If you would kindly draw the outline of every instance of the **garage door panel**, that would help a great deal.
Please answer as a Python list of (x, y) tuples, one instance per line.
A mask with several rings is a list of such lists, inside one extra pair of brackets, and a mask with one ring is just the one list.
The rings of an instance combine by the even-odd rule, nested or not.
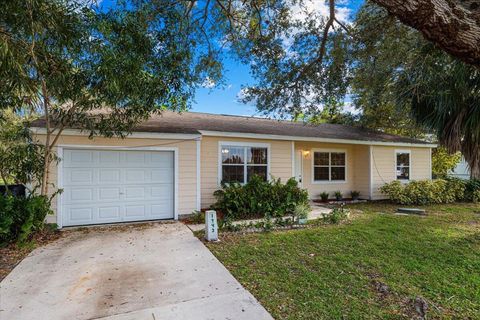
[(154, 169), (150, 171), (150, 181), (154, 183), (168, 183), (172, 184), (173, 182), (173, 176), (171, 170), (172, 169)]
[(94, 173), (92, 169), (81, 169), (75, 168), (67, 171), (67, 173), (65, 177), (64, 185), (69, 186), (67, 185), (71, 185), (92, 184), (94, 180)]
[(73, 187), (68, 189), (65, 193), (65, 197), (70, 200), (73, 201), (90, 201), (94, 200), (93, 196), (94, 192), (91, 188), (77, 188)]
[(114, 183), (116, 184), (121, 182), (121, 170), (119, 169), (107, 169), (102, 168), (98, 169), (98, 183), (103, 184)]
[(125, 182), (128, 183), (142, 183), (146, 182), (145, 179), (145, 170), (137, 169), (124, 169), (125, 171)]
[(65, 155), (65, 161), (69, 166), (74, 167), (79, 165), (82, 166), (93, 163), (93, 158), (94, 154), (91, 151), (87, 150), (72, 150), (69, 154)]
[(125, 199), (130, 200), (141, 199), (145, 199), (146, 197), (146, 193), (145, 189), (148, 189), (144, 187), (128, 187), (126, 188), (125, 189)]
[(120, 188), (110, 188), (100, 187), (98, 190), (98, 199), (99, 201), (103, 201), (120, 200), (121, 190)]
[(100, 166), (105, 166), (105, 165), (110, 167), (113, 166), (119, 166), (120, 162), (121, 153), (117, 151), (100, 151), (102, 152), (98, 152), (99, 162)]
[(71, 221), (89, 221), (93, 219), (93, 208), (83, 208), (79, 207), (81, 208), (67, 208), (67, 214), (69, 217)]
[(118, 206), (115, 206), (111, 207), (99, 207), (98, 212), (98, 216), (100, 220), (111, 219), (116, 219), (120, 217), (120, 207)]
[(152, 151), (146, 152), (140, 151), (86, 150), (75, 150), (65, 149), (63, 160), (63, 177), (62, 212), (63, 226), (119, 222), (124, 221), (138, 221), (156, 219), (170, 219), (174, 217), (174, 154), (170, 151)]

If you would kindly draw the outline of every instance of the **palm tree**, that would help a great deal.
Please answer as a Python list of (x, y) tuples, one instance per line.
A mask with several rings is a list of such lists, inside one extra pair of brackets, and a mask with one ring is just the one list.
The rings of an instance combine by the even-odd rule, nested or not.
[(418, 122), (436, 133), (440, 144), (446, 147), (449, 152), (461, 151), (471, 170), (471, 178), (480, 179), (480, 69), (466, 64), (445, 54), (431, 45), (422, 48), (422, 58), (405, 66), (405, 70), (401, 72), (396, 86), (398, 91), (400, 100), (410, 104), (413, 116)]

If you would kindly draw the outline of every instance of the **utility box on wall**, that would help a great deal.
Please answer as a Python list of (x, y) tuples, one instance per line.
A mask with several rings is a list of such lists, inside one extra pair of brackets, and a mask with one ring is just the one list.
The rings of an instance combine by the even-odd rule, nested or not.
[(217, 241), (218, 239), (218, 227), (216, 211), (212, 210), (208, 210), (205, 214), (205, 239), (208, 241)]

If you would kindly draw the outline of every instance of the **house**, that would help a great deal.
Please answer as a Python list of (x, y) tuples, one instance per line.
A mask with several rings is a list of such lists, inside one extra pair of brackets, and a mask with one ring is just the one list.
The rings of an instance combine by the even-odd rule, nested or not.
[[(384, 196), (378, 190), (384, 183), (396, 180), (431, 179), (431, 149), (436, 146), (423, 141), (341, 125), (327, 124), (316, 125), (258, 118), (187, 112), (182, 114), (165, 112), (139, 125), (131, 135), (124, 139), (110, 138), (88, 138), (88, 134), (77, 129), (66, 129), (58, 142), (56, 150), (62, 161), (51, 168), (50, 181), (65, 191), (54, 201), (55, 216), (48, 218), (60, 226), (69, 226), (160, 219), (177, 219), (179, 215), (189, 214), (193, 211), (209, 207), (214, 201), (213, 192), (219, 188), (222, 181), (234, 181), (245, 182), (255, 173), (266, 178), (273, 176), (284, 181), (294, 176), (303, 188), (307, 189), (311, 198), (317, 198), (322, 191), (333, 192), (340, 189), (346, 196), (353, 190), (358, 190), (364, 199), (380, 199)], [(40, 120), (33, 129), (39, 139), (44, 139), (45, 130)]]

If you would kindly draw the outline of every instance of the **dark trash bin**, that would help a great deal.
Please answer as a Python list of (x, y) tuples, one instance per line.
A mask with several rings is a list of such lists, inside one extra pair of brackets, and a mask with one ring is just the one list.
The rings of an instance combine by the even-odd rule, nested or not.
[[(17, 197), (24, 197), (26, 194), (26, 189), (24, 185), (8, 185), (8, 189), (12, 195), (16, 196)], [(7, 191), (7, 187), (4, 185), (0, 185), (0, 194), (2, 195), (6, 195)]]

